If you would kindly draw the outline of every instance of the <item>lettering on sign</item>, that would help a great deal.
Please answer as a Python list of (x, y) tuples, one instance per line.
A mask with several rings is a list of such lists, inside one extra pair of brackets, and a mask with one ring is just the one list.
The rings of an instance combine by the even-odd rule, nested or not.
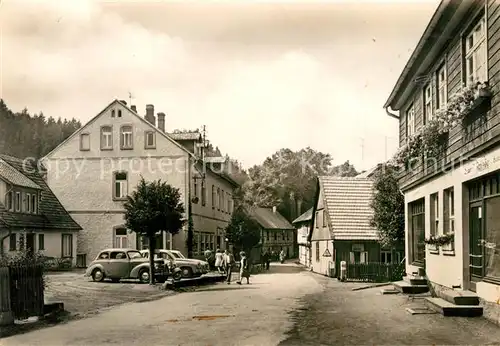
[(323, 254), (322, 256), (325, 257), (330, 257), (332, 256), (328, 248), (327, 248)]
[(485, 170), (489, 169), (492, 164), (500, 161), (500, 156), (496, 156), (489, 159), (488, 159), (484, 157), (476, 159), (471, 161), (471, 163), (470, 167), (465, 167), (463, 170), (464, 174), (467, 175), (469, 174), (475, 169), (476, 172), (481, 172)]

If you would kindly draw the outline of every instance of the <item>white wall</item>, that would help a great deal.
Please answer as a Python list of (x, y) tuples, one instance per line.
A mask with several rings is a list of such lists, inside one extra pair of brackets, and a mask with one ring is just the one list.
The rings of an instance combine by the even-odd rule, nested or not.
[[(440, 215), (442, 215), (443, 201), (443, 191), (453, 186), (455, 199), (455, 253), (444, 253), (441, 248), (438, 254), (431, 254), (427, 247), (426, 252), (426, 271), (430, 281), (450, 288), (457, 285), (468, 290), (469, 270), (468, 209), (468, 189), (462, 185), (471, 180), (493, 172), (500, 169), (500, 148), (498, 148), (478, 159), (462, 165), (456, 169), (413, 189), (405, 193), (405, 215), (408, 216), (408, 204), (425, 196), (425, 222), (426, 238), (430, 237), (430, 195), (439, 192)], [(477, 295), (488, 301), (497, 301), (500, 297), (500, 286), (482, 282), (477, 285)], [(409, 256), (407, 256), (406, 264), (408, 273), (416, 272), (417, 268), (411, 265)], [(407, 254), (409, 241), (409, 226), (407, 221), (405, 227)], [(442, 234), (442, 222), (437, 233)]]
[[(311, 263), (313, 272), (329, 276), (330, 272), (330, 268), (335, 268), (333, 242), (330, 240), (322, 240), (320, 241), (312, 241), (311, 253), (312, 257)], [(324, 257), (323, 255), (325, 252), (327, 248), (332, 256), (330, 257)], [(316, 244), (319, 244), (319, 258), (318, 258), (316, 250)]]

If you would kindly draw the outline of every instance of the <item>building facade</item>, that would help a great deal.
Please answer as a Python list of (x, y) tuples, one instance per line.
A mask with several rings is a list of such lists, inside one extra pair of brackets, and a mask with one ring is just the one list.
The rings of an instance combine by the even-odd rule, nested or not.
[(287, 258), (291, 258), (295, 257), (294, 248), (296, 233), (295, 229), (286, 218), (279, 213), (275, 207), (271, 208), (259, 207), (250, 207), (245, 210), (248, 215), (260, 225), (261, 231), (261, 249), (262, 253), (269, 252), (269, 253), (273, 252), (277, 255), (283, 250)]
[(385, 249), (380, 246), (377, 230), (370, 224), (373, 216), (373, 210), (370, 205), (373, 197), (373, 179), (363, 177), (341, 177), (325, 176), (318, 178), (316, 200), (312, 213), (313, 217), (310, 227), (309, 239), (311, 243), (312, 257), (311, 265), (313, 272), (329, 276), (337, 277), (340, 273), (340, 262), (344, 261), (348, 263), (398, 263), (402, 261), (404, 253), (395, 249)]
[[(232, 210), (232, 196), (235, 184), (229, 177), (211, 171), (199, 158), (200, 146), (194, 145), (192, 149), (176, 141), (165, 132), (165, 115), (159, 112), (156, 119), (153, 105), (147, 105), (145, 118), (139, 116), (134, 106), (128, 107), (124, 101), (116, 100), (42, 159), (47, 171), (48, 184), (71, 215), (83, 228), (78, 237), (77, 252), (84, 264), (92, 261), (101, 249), (108, 247), (147, 247), (148, 243), (124, 227), (124, 202), (142, 177), (147, 181), (162, 180), (180, 190), (187, 215), (190, 202), (194, 233), (194, 250), (196, 254), (208, 248), (213, 249), (219, 244), (224, 247), (223, 230), (229, 222)], [(187, 255), (187, 221), (183, 230), (173, 236), (164, 232), (158, 236), (157, 247), (178, 249)]]
[(292, 222), (297, 231), (297, 235), (298, 253), (299, 263), (309, 268), (311, 264), (311, 245), (308, 241), (310, 227), (312, 220), (313, 208), (311, 208), (305, 212)]
[(13, 255), (21, 250), (29, 250), (50, 257), (64, 259), (76, 266), (76, 248), (77, 236), (81, 228), (71, 217), (62, 206), (44, 180), (44, 173), (34, 160), (27, 159), (23, 160), (5, 155), (0, 155), (0, 207), (0, 254)]
[[(498, 303), (500, 288), (500, 234), (497, 217), (500, 213), (500, 144), (499, 86), (500, 34), (498, 27), (500, 20), (500, 3), (493, 1), (442, 1), (431, 20), (385, 105), (389, 115), (398, 119), (400, 124), (400, 154), (408, 154), (401, 164), (400, 187), (405, 196), (407, 273), (417, 273), (419, 268), (425, 268), (428, 278), (437, 292), (449, 290), (469, 290), (476, 293), (488, 309)], [(443, 130), (439, 138), (439, 151), (431, 153), (429, 144), (419, 151), (407, 149), (418, 147), (431, 134), (436, 121)], [(448, 239), (441, 245), (429, 242), (431, 238)], [(399, 111), (399, 115), (390, 113), (389, 109)]]

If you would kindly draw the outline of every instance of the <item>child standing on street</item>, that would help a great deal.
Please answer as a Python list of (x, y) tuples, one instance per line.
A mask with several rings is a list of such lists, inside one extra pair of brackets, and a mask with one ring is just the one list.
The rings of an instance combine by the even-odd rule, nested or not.
[(220, 274), (224, 273), (223, 262), (223, 255), (220, 249), (218, 249), (216, 250), (215, 259), (215, 266)]
[(249, 283), (249, 279), (250, 275), (248, 265), (248, 260), (244, 251), (240, 252), (240, 259), (241, 257), (240, 264), (240, 276), (238, 281), (236, 283), (241, 285), (243, 277), (244, 278), (246, 278), (247, 282), (248, 285)]

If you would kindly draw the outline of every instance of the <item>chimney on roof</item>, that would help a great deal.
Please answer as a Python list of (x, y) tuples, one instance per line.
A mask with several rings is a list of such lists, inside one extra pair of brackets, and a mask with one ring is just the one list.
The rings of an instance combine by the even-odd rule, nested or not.
[(127, 104), (128, 103), (124, 100), (120, 100), (120, 102), (126, 106)]
[(275, 212), (277, 211), (276, 206), (274, 206), (272, 207), (273, 213), (277, 213)]
[(136, 113), (137, 113), (137, 110), (136, 105), (132, 105), (130, 106), (132, 110)]
[(157, 112), (158, 124), (158, 129), (163, 132), (165, 132), (165, 114), (163, 112), (159, 112), (158, 114)]
[(156, 119), (154, 115), (154, 105), (150, 104), (147, 104), (146, 107), (146, 114), (145, 119), (149, 122), (154, 126), (156, 126)]

